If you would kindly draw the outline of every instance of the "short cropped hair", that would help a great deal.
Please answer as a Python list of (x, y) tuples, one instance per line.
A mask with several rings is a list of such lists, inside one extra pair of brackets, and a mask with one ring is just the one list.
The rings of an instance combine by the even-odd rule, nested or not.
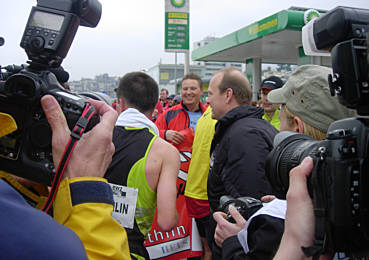
[(160, 92), (165, 91), (168, 96), (169, 92), (166, 88), (162, 88), (160, 91)]
[(133, 107), (137, 109), (142, 113), (150, 112), (153, 111), (158, 101), (159, 91), (158, 85), (153, 78), (146, 74), (142, 72), (132, 72), (124, 75), (120, 80), (117, 92), (117, 97), (122, 99), (129, 106)]
[(199, 85), (201, 90), (203, 89), (203, 83), (200, 76), (198, 74), (191, 72), (187, 74), (182, 78), (182, 83), (185, 80), (190, 79), (195, 80), (197, 81)]
[(235, 72), (239, 72), (236, 68), (230, 67), (217, 71), (216, 75), (218, 73), (222, 73), (223, 77), (218, 87), (220, 91), (220, 93), (224, 93), (228, 88), (232, 89), (234, 95), (237, 102), (241, 105), (250, 105), (252, 100), (252, 92), (249, 81), (248, 80), (245, 76), (240, 75), (239, 73), (235, 73)]

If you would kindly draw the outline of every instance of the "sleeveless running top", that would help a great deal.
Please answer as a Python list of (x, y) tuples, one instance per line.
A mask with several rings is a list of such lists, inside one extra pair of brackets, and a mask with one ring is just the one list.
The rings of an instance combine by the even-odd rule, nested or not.
[(113, 134), (113, 142), (115, 146), (115, 152), (110, 165), (105, 176), (110, 183), (121, 185), (138, 189), (138, 194), (136, 206), (134, 229), (125, 228), (127, 232), (130, 250), (134, 257), (139, 258), (143, 257), (147, 259), (149, 258), (148, 254), (144, 246), (144, 242), (153, 222), (156, 206), (156, 193), (149, 186), (146, 180), (145, 173), (145, 168), (147, 156), (152, 144), (157, 137), (152, 131), (147, 128), (134, 128), (115, 126)]

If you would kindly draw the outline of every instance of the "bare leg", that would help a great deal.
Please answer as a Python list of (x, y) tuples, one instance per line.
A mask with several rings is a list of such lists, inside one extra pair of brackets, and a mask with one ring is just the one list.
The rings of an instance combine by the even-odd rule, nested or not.
[(206, 238), (201, 237), (201, 239), (203, 247), (204, 252), (201, 258), (203, 260), (211, 260), (212, 258), (212, 253), (208, 245)]

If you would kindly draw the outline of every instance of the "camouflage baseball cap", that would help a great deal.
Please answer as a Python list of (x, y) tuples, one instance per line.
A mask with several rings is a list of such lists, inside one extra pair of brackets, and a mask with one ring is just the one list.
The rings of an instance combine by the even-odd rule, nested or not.
[(331, 97), (328, 81), (328, 75), (332, 73), (331, 69), (326, 67), (315, 65), (304, 65), (297, 68), (291, 75), (288, 80), (282, 88), (270, 91), (267, 97), (270, 103), (286, 104), (287, 108), (302, 120), (312, 126), (324, 132), (327, 132), (329, 125), (334, 121), (349, 117), (357, 116), (355, 110), (349, 109), (339, 103), (337, 96)]

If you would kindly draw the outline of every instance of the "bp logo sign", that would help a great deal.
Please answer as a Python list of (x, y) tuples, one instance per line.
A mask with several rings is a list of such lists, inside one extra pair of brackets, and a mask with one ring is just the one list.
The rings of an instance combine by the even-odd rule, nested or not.
[(185, 2), (185, 0), (171, 0), (172, 5), (175, 7), (179, 8), (184, 6)]
[(311, 9), (307, 10), (304, 14), (304, 20), (305, 24), (306, 24), (312, 20), (319, 17), (320, 15), (320, 14), (317, 10), (313, 9)]

